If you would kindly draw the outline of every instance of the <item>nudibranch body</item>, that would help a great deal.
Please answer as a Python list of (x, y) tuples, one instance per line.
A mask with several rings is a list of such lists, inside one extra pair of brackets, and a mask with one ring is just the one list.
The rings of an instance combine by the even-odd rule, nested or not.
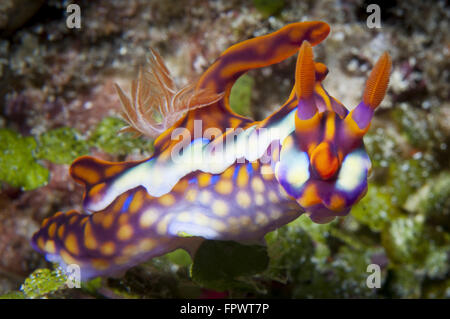
[[(231, 240), (243, 242), (260, 242), (266, 233), (284, 225), (306, 212), (314, 222), (324, 223), (347, 214), (353, 205), (363, 197), (367, 190), (367, 179), (371, 165), (362, 140), (369, 127), (374, 110), (381, 102), (387, 88), (391, 64), (388, 54), (383, 54), (369, 76), (361, 103), (350, 112), (324, 89), (322, 82), (328, 72), (326, 65), (314, 62), (312, 47), (326, 38), (330, 29), (325, 22), (304, 22), (289, 24), (276, 32), (239, 43), (226, 50), (202, 76), (196, 84), (177, 92), (166, 68), (157, 54), (153, 53), (153, 63), (149, 71), (140, 73), (138, 81), (133, 81), (131, 99), (118, 89), (124, 108), (125, 119), (131, 124), (130, 130), (149, 135), (159, 135), (155, 142), (155, 153), (143, 161), (113, 163), (86, 156), (76, 159), (69, 171), (75, 180), (85, 186), (84, 205), (86, 213), (74, 211), (60, 212), (43, 221), (41, 228), (33, 237), (32, 246), (51, 260), (63, 265), (79, 264), (83, 279), (120, 273), (141, 262), (181, 247), (193, 253), (202, 239)], [(294, 87), (286, 102), (266, 120), (256, 122), (234, 113), (229, 106), (229, 96), (233, 83), (248, 70), (275, 64), (298, 52)], [(167, 125), (158, 124), (148, 113), (156, 103)]]

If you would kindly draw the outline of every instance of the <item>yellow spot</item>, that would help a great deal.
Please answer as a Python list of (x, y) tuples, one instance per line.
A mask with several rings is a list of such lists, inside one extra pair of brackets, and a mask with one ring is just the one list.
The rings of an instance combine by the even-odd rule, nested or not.
[(133, 228), (129, 225), (122, 225), (119, 229), (117, 233), (118, 238), (123, 241), (129, 240), (132, 237), (133, 233)]
[(144, 201), (144, 192), (142, 191), (137, 191), (134, 196), (130, 204), (129, 208), (129, 212), (132, 214), (136, 213), (142, 206)]
[(211, 178), (211, 174), (205, 173), (200, 173), (198, 176), (198, 185), (201, 187), (205, 187), (209, 185), (210, 183)]
[(98, 172), (96, 170), (80, 165), (75, 165), (71, 167), (71, 175), (72, 175), (77, 179), (81, 179), (86, 181), (87, 183), (92, 184), (96, 184), (100, 180), (100, 176)]
[(279, 198), (275, 192), (274, 191), (270, 191), (268, 194), (268, 196), (269, 200), (273, 203), (278, 203), (279, 199)]
[(87, 222), (89, 223), (86, 223), (84, 231), (84, 242), (85, 246), (89, 249), (96, 249), (98, 244), (93, 233), (91, 223)]
[(78, 255), (79, 254), (79, 250), (77, 238), (74, 233), (69, 233), (66, 237), (66, 238), (64, 242), (66, 248), (70, 253), (74, 255)]
[(102, 253), (104, 255), (110, 255), (114, 254), (115, 250), (115, 246), (114, 242), (110, 241), (105, 243), (100, 247), (101, 254)]
[(233, 185), (231, 181), (227, 179), (221, 179), (220, 182), (219, 180), (215, 186), (215, 190), (219, 193), (223, 195), (227, 195), (231, 193), (233, 189)]
[(205, 205), (209, 204), (210, 201), (212, 196), (211, 197), (211, 193), (207, 191), (202, 191), (199, 197), (199, 201), (203, 204)]
[(41, 250), (45, 250), (45, 243), (43, 238), (41, 237), (39, 237), (37, 241), (37, 245)]
[(252, 165), (252, 167), (254, 171), (258, 171), (258, 170), (260, 166), (260, 165), (259, 161), (255, 161), (251, 163)]
[(233, 175), (235, 170), (235, 166), (231, 166), (225, 170), (221, 175), (222, 178), (231, 178)]
[(56, 251), (55, 242), (52, 240), (48, 240), (45, 244), (44, 249), (47, 253), (54, 254)]
[(228, 213), (229, 208), (228, 207), (227, 203), (221, 200), (215, 200), (213, 203), (212, 208), (213, 212), (217, 215), (221, 217), (226, 216)]
[(264, 205), (265, 201), (264, 196), (261, 194), (256, 194), (254, 197), (256, 205), (259, 206), (260, 206)]
[(112, 211), (116, 212), (121, 211), (121, 210), (128, 195), (125, 192), (125, 194), (120, 196), (116, 201), (116, 202), (113, 207)]
[(243, 208), (249, 208), (251, 204), (251, 199), (247, 192), (239, 192), (236, 199), (238, 204)]
[(52, 223), (49, 227), (48, 230), (48, 234), (50, 238), (53, 238), (55, 234), (57, 226), (56, 223)]
[(264, 188), (264, 183), (262, 181), (259, 177), (253, 177), (251, 185), (252, 187), (255, 192), (264, 192), (265, 186)]
[(158, 224), (156, 229), (157, 233), (161, 235), (165, 235), (167, 231), (167, 228), (169, 220), (172, 218), (172, 214), (169, 214), (165, 216), (164, 217)]
[(150, 227), (157, 220), (159, 216), (156, 210), (151, 208), (149, 209), (148, 209), (141, 215), (140, 220), (140, 226), (144, 228)]
[(269, 221), (267, 217), (264, 213), (260, 212), (256, 213), (255, 222), (262, 226), (265, 226)]
[(139, 250), (143, 252), (147, 252), (153, 249), (156, 245), (156, 241), (151, 239), (147, 239), (149, 238), (145, 239), (144, 239), (139, 242)]
[(274, 177), (274, 173), (270, 165), (268, 164), (264, 164), (261, 168), (261, 174), (263, 178), (263, 179), (268, 181), (273, 179)]
[(105, 176), (106, 177), (108, 178), (113, 176), (119, 173), (123, 170), (125, 166), (119, 165), (113, 165), (108, 167), (107, 167), (104, 172)]
[(189, 189), (186, 194), (186, 200), (188, 200), (190, 202), (194, 202), (196, 198), (197, 192), (197, 190), (195, 189)]
[(159, 198), (159, 203), (164, 206), (170, 206), (174, 204), (175, 202), (175, 197), (171, 194), (166, 194)]
[(78, 261), (74, 258), (66, 251), (63, 248), (59, 253), (62, 258), (66, 264), (80, 264), (79, 261)]
[(187, 222), (191, 220), (191, 214), (189, 212), (185, 211), (186, 212), (183, 212), (178, 215), (177, 216), (177, 220), (181, 222)]
[(194, 220), (197, 225), (204, 226), (208, 225), (209, 221), (210, 221), (209, 218), (204, 215), (200, 213), (196, 213), (194, 217)]
[(59, 211), (60, 212), (55, 213), (53, 217), (55, 218), (59, 216), (63, 215), (63, 213)]
[(92, 259), (91, 262), (92, 265), (95, 269), (100, 270), (104, 270), (108, 268), (109, 266), (109, 262), (103, 259), (98, 259)]
[(242, 165), (238, 173), (237, 180), (237, 185), (242, 188), (247, 186), (249, 178), (246, 166), (244, 165)]
[(63, 238), (65, 229), (65, 225), (60, 225), (62, 226), (58, 227), (57, 234), (60, 239), (62, 239)]

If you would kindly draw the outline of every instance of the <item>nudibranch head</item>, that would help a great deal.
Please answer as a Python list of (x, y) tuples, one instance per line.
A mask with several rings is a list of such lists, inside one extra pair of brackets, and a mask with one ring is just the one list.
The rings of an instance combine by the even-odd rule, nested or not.
[(368, 130), (375, 108), (381, 103), (387, 88), (391, 66), (391, 62), (388, 54), (384, 53), (376, 64), (369, 77), (363, 96), (363, 101), (353, 110), (349, 112), (344, 106), (325, 91), (320, 82), (324, 79), (328, 71), (324, 65), (313, 61), (313, 52), (309, 43), (305, 41), (300, 48), (296, 68), (294, 92), (298, 101), (295, 120), (295, 132), (288, 136), (282, 144), (279, 161), (276, 165), (276, 172), (278, 180), (285, 189), (310, 215), (311, 219), (320, 223), (328, 222), (336, 217), (347, 214), (352, 206), (364, 196), (367, 190), (367, 180), (371, 167), (371, 161), (364, 148), (363, 137)]

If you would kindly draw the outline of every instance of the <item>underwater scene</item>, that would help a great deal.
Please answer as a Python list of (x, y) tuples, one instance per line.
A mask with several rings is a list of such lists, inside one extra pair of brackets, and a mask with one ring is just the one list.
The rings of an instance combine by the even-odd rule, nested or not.
[(0, 299), (420, 299), (450, 299), (450, 33), (450, 6), (447, 1), (293, 0), (97, 0), (1, 0), (0, 13)]

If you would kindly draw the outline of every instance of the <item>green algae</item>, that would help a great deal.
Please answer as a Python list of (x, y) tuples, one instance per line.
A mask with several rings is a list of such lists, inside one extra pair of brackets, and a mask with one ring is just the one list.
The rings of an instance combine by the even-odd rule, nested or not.
[(253, 0), (253, 4), (256, 9), (266, 18), (270, 16), (276, 15), (279, 14), (284, 7), (285, 5), (285, 1), (283, 0)]
[(49, 177), (49, 173), (47, 169), (38, 163), (35, 154), (34, 155), (37, 145), (36, 140), (32, 137), (24, 137), (13, 131), (6, 129), (0, 129), (0, 181), (4, 181), (14, 187), (19, 187), (27, 191), (46, 185)]
[(59, 268), (52, 270), (45, 268), (41, 269), (37, 269), (25, 280), (20, 289), (23, 293), (25, 297), (31, 299), (48, 297), (50, 295), (60, 290), (65, 288), (67, 278), (62, 272)]
[(241, 115), (246, 116), (251, 116), (251, 101), (252, 89), (254, 85), (254, 79), (249, 75), (245, 74), (238, 79), (232, 88), (230, 95), (230, 105), (233, 111)]

